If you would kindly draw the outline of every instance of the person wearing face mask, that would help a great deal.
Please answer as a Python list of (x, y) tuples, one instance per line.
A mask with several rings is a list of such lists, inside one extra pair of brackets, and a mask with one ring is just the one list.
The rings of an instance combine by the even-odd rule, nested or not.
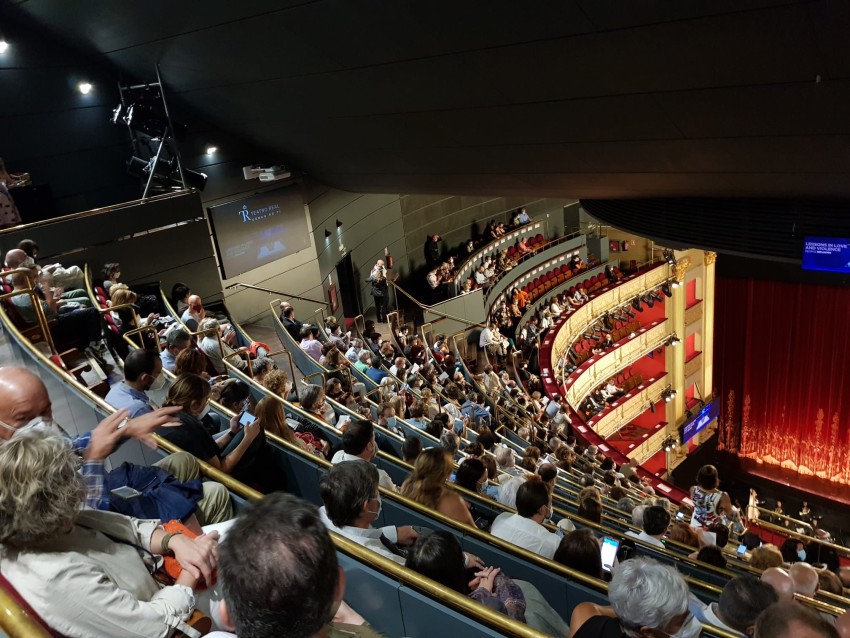
[(320, 494), (324, 504), (319, 511), (322, 520), (330, 530), (338, 533), (355, 542), (400, 564), (404, 563), (406, 553), (403, 548), (412, 544), (418, 537), (418, 533), (410, 526), (373, 528), (372, 524), (380, 518), (382, 503), (379, 491), (379, 470), (372, 464), (359, 459), (337, 463), (323, 475), (320, 481)]
[(651, 558), (639, 557), (622, 562), (614, 573), (608, 589), (610, 608), (589, 602), (581, 603), (574, 608), (570, 622), (570, 638), (695, 638), (700, 635), (702, 626), (688, 610), (688, 586), (684, 579), (674, 567), (661, 564)]
[[(364, 419), (360, 419), (349, 423), (342, 437), (343, 448), (334, 455), (331, 462), (335, 465), (342, 462), (362, 460), (371, 463), (377, 454), (378, 449), (373, 422)], [(397, 487), (384, 469), (378, 469), (379, 481), (380, 486), (387, 490), (398, 491)]]
[(165, 378), (162, 372), (162, 361), (157, 352), (149, 349), (138, 349), (131, 351), (125, 359), (124, 380), (112, 386), (105, 398), (106, 402), (118, 409), (127, 409), (131, 418), (139, 416), (153, 411), (154, 407), (146, 391), (158, 391), (164, 387)]
[[(160, 408), (128, 421), (128, 410), (119, 410), (102, 421), (91, 431), (72, 438), (52, 419), (52, 403), (43, 381), (26, 368), (4, 367), (0, 369), (0, 446), (18, 433), (34, 429), (43, 429), (56, 432), (68, 440), (77, 455), (82, 457), (81, 475), (86, 486), (85, 506), (91, 509), (109, 510), (111, 505), (110, 489), (124, 485), (144, 491), (144, 485), (133, 485), (131, 470), (137, 466), (127, 463), (109, 473), (105, 470), (104, 461), (125, 441), (132, 438), (153, 445), (151, 434), (157, 429), (178, 425), (174, 418), (176, 408)], [(233, 515), (228, 492), (224, 486), (213, 481), (205, 481), (202, 486), (203, 496), (195, 505), (195, 518), (199, 526), (229, 520)], [(164, 470), (182, 483), (200, 478), (200, 468), (192, 456), (184, 452), (169, 455), (153, 465), (157, 468)], [(155, 494), (150, 497), (157, 506), (161, 502)], [(194, 522), (186, 520), (187, 526)]]
[(211, 390), (208, 382), (198, 375), (184, 373), (170, 386), (164, 402), (164, 406), (179, 406), (182, 410), (174, 415), (180, 423), (179, 427), (159, 428), (158, 434), (203, 461), (243, 482), (254, 482), (260, 478), (265, 438), (257, 421), (241, 427), (239, 412), (231, 418), (228, 429), (216, 439), (211, 436), (200, 420), (210, 411), (209, 401)]
[(536, 553), (551, 560), (559, 546), (560, 538), (554, 533), (547, 530), (542, 523), (551, 516), (550, 497), (548, 488), (538, 475), (533, 475), (518, 488), (516, 496), (516, 513), (504, 512), (495, 519), (491, 528), (492, 535)]
[(382, 403), (380, 407), (380, 412), (378, 420), (378, 424), (397, 434), (403, 433), (397, 423), (395, 407), (389, 403)]
[(760, 613), (778, 601), (778, 595), (770, 585), (761, 581), (757, 577), (748, 575), (733, 578), (725, 584), (717, 603), (705, 604), (692, 593), (689, 597), (689, 610), (700, 621), (722, 629), (741, 638), (754, 635), (756, 620)]

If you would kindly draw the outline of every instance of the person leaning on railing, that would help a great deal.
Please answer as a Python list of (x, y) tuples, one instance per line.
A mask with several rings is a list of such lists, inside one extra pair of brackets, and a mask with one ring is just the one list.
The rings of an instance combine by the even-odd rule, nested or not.
[[(157, 521), (136, 519), (114, 513), (81, 508), (87, 491), (77, 470), (77, 460), (67, 441), (42, 429), (17, 435), (0, 448), (0, 527), (0, 571), (50, 628), (69, 638), (135, 638), (139, 636), (170, 637), (177, 628), (194, 636), (200, 635), (184, 624), (196, 604), (193, 590), (202, 582), (211, 583), (216, 563), (217, 531), (191, 540), (187, 536), (167, 534)], [(152, 575), (142, 556), (154, 558), (172, 553), (183, 569), (173, 586), (163, 587)]]

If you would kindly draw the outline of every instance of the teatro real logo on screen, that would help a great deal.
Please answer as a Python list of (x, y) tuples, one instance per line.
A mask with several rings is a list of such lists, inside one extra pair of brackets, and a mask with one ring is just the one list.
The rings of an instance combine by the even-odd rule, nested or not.
[(249, 210), (246, 203), (238, 213), (242, 222), (250, 222), (259, 221), (273, 216), (280, 212), (280, 204), (273, 204), (252, 210)]

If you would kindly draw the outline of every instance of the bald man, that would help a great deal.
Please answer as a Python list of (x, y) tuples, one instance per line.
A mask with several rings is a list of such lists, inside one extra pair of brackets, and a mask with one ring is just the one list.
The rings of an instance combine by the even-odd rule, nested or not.
[[(178, 406), (163, 408), (127, 421), (127, 410), (119, 410), (102, 421), (92, 431), (72, 438), (53, 420), (51, 399), (43, 381), (28, 369), (19, 367), (0, 367), (0, 444), (12, 438), (16, 432), (36, 427), (51, 429), (68, 438), (73, 448), (84, 459), (81, 470), (87, 489), (86, 506), (95, 509), (109, 509), (109, 497), (104, 461), (123, 442), (129, 438), (150, 442), (152, 433), (159, 427), (180, 424), (171, 416), (180, 410)], [(227, 520), (233, 516), (228, 492), (222, 485), (211, 482), (203, 482), (203, 497), (197, 504), (198, 523), (202, 525)], [(200, 471), (195, 458), (186, 453), (172, 454), (156, 464), (182, 482), (200, 478)]]
[(764, 570), (761, 576), (761, 580), (772, 587), (777, 594), (780, 602), (788, 603), (794, 601), (794, 581), (785, 569), (776, 567), (772, 567)]
[(205, 317), (205, 310), (203, 306), (201, 297), (197, 295), (190, 295), (187, 300), (188, 306), (181, 316), (181, 320), (191, 332), (196, 332), (200, 323)]
[(794, 589), (795, 593), (810, 597), (813, 597), (817, 591), (819, 586), (819, 581), (817, 572), (809, 563), (797, 562), (791, 565), (789, 569), (789, 574), (794, 583)]

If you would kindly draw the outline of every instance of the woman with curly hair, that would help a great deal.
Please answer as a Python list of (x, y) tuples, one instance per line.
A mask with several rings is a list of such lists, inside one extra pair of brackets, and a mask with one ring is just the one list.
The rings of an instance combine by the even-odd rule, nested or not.
[[(139, 636), (169, 637), (184, 625), (195, 604), (194, 590), (201, 581), (212, 582), (218, 532), (190, 540), (187, 536), (167, 534), (158, 521), (136, 519), (112, 512), (82, 509), (86, 493), (76, 457), (67, 442), (53, 434), (38, 430), (20, 433), (0, 447), (0, 531), (0, 571), (50, 628), (64, 636), (84, 638), (135, 638)], [(162, 586), (151, 574), (141, 556), (173, 554), (183, 569), (173, 586)]]
[(422, 451), (416, 459), (413, 470), (401, 487), (401, 495), (406, 497), (459, 522), (474, 526), (474, 521), (465, 502), (457, 493), (447, 488), (445, 484), (451, 475), (454, 467), (451, 457), (440, 447), (432, 447)]

